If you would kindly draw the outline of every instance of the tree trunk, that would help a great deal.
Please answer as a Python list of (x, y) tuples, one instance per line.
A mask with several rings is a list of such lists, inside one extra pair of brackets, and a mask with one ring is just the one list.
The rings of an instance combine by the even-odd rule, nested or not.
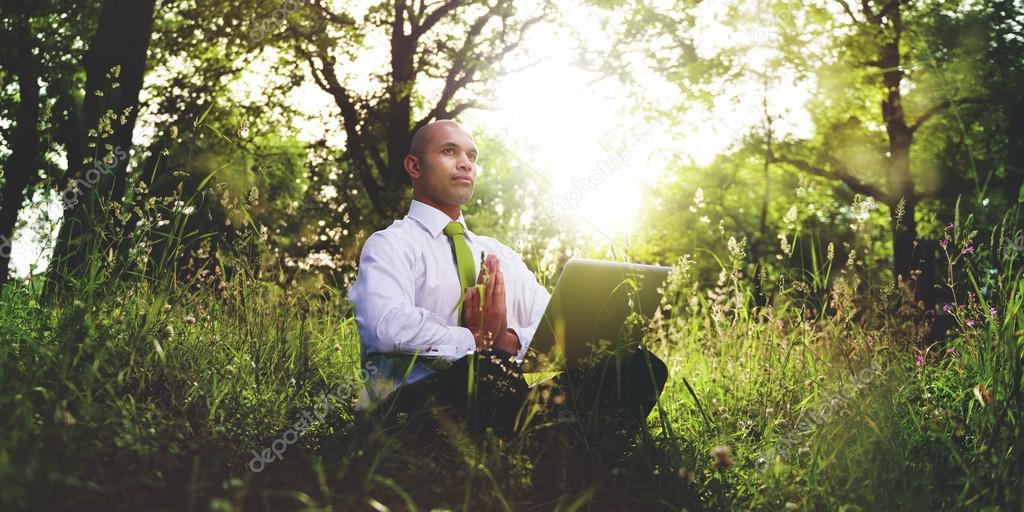
[(39, 69), (33, 55), (34, 43), (29, 20), (26, 15), (17, 29), (18, 35), (18, 47), (12, 63), (12, 71), (18, 76), (19, 98), (15, 121), (16, 125), (11, 146), (12, 152), (4, 165), (4, 182), (0, 207), (0, 286), (8, 281), (13, 236), (19, 213), (23, 205), (27, 189), (39, 180), (41, 157), (41, 148), (38, 123), (40, 111)]
[(903, 27), (900, 8), (895, 7), (890, 14), (892, 37), (880, 48), (878, 61), (882, 72), (885, 95), (881, 105), (882, 117), (889, 138), (887, 180), (891, 228), (893, 247), (893, 274), (894, 282), (909, 278), (914, 264), (914, 242), (917, 238), (915, 212), (916, 200), (910, 166), (910, 152), (913, 134), (907, 123), (902, 103), (900, 87), (903, 76), (900, 51), (900, 40)]
[(90, 250), (97, 235), (96, 229), (103, 225), (103, 215), (100, 209), (101, 199), (119, 201), (123, 196), (134, 127), (139, 108), (138, 97), (142, 87), (154, 19), (155, 0), (107, 0), (103, 5), (96, 31), (84, 60), (87, 81), (83, 108), (85, 125), (89, 132), (80, 134), (80, 138), (94, 145), (81, 161), (69, 161), (68, 177), (77, 181), (65, 194), (66, 210), (50, 266), (47, 293), (60, 292), (71, 279), (84, 275)]

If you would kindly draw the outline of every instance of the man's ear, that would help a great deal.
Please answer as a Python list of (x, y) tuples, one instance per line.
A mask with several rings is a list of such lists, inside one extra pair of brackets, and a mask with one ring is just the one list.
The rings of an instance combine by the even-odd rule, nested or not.
[(407, 155), (404, 160), (403, 163), (404, 168), (411, 178), (414, 181), (419, 179), (422, 173), (419, 160), (415, 155)]

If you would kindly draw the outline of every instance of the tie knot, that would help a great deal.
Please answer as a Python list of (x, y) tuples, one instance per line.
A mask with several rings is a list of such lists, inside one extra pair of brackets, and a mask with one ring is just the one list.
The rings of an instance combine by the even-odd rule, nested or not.
[(446, 235), (450, 237), (457, 234), (464, 234), (464, 229), (462, 225), (458, 222), (452, 221), (446, 225), (443, 231)]

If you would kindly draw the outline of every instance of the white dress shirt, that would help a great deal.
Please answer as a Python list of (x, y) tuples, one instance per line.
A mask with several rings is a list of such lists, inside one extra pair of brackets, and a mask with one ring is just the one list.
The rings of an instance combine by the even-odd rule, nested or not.
[[(474, 337), (469, 329), (460, 326), (456, 306), (462, 293), (452, 243), (442, 231), (451, 220), (447, 214), (420, 201), (412, 200), (407, 216), (370, 236), (362, 247), (357, 276), (347, 298), (354, 307), (361, 344), (360, 353), (363, 366), (370, 375), (358, 405), (364, 407), (382, 398), (399, 386), (421, 379), (450, 363), (475, 351)], [(465, 238), (474, 258), (475, 276), (480, 273), (480, 251), (498, 256), (505, 284), (508, 325), (519, 337), (521, 348), (515, 359), (522, 362), (550, 298), (549, 291), (541, 285), (516, 252), (493, 238), (472, 233), (461, 214), (457, 220), (465, 228)]]

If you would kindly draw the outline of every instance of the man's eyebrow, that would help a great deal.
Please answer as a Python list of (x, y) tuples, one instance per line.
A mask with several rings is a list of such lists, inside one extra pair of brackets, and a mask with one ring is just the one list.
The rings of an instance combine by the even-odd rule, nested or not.
[[(442, 149), (450, 147), (460, 147), (457, 143), (453, 141), (444, 141), (439, 147)], [(476, 146), (467, 148), (467, 152), (474, 153), (478, 153)]]

